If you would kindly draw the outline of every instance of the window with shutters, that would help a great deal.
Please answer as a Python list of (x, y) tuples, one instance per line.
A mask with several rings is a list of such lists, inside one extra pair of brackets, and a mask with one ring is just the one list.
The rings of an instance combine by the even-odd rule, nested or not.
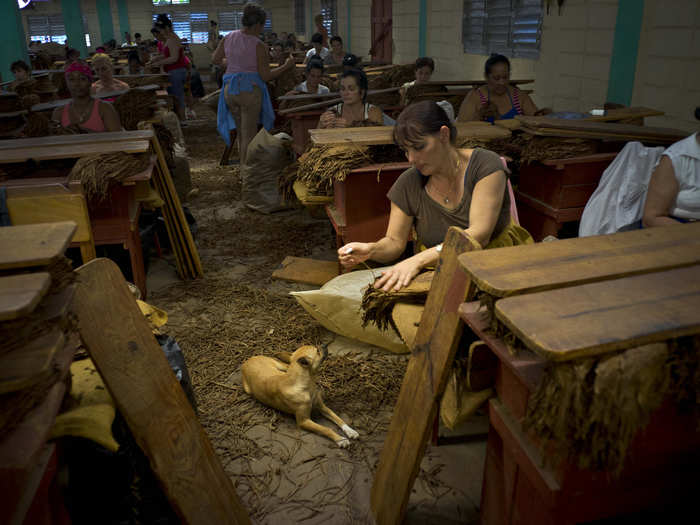
[(321, 0), (321, 14), (323, 21), (322, 23), (328, 32), (329, 37), (337, 34), (337, 0)]
[(305, 0), (294, 0), (294, 13), (295, 29), (295, 33), (299, 34), (303, 34), (306, 30), (305, 11)]
[(88, 28), (87, 19), (86, 15), (82, 14), (83, 22), (83, 28), (85, 32), (85, 43), (86, 47), (90, 47), (91, 43), (90, 36)]
[(463, 23), (463, 46), (466, 53), (487, 55), (497, 53), (512, 57), (539, 58), (543, 12), (541, 0), (464, 0)]
[(153, 5), (156, 6), (177, 5), (181, 5), (190, 4), (190, 0), (153, 0)]
[(207, 13), (190, 13), (192, 43), (201, 44), (207, 43), (208, 39), (208, 34), (209, 22)]
[(218, 28), (220, 36), (224, 36), (232, 31), (237, 30), (242, 28), (241, 19), (242, 21), (242, 9), (232, 10), (234, 11), (218, 12)]
[(27, 18), (30, 41), (38, 41), (44, 43), (53, 42), (65, 44), (67, 37), (62, 15), (60, 14), (45, 16), (28, 16)]

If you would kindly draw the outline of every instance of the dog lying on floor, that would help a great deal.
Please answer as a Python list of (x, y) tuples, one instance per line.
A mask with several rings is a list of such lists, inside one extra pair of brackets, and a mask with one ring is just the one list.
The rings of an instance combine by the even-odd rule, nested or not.
[[(320, 352), (315, 346), (306, 345), (297, 349), (294, 353), (282, 352), (275, 354), (276, 358), (264, 356), (253, 356), (244, 362), (241, 368), (244, 391), (262, 403), (287, 413), (295, 415), (297, 423), (300, 428), (320, 434), (332, 440), (341, 448), (349, 447), (350, 439), (357, 439), (360, 435), (324, 404), (320, 390), (317, 386), (315, 378), (318, 368), (328, 355), (325, 345)], [(332, 430), (312, 421), (310, 416), (312, 409), (318, 409), (322, 415), (337, 425), (347, 437), (343, 437)]]

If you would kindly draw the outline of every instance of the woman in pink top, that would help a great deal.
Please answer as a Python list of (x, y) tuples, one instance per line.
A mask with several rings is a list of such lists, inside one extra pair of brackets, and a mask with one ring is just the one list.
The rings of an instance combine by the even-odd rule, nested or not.
[(169, 75), (170, 86), (167, 91), (177, 99), (176, 112), (181, 121), (185, 121), (185, 85), (187, 78), (189, 60), (185, 57), (184, 48), (179, 37), (173, 30), (172, 22), (166, 13), (162, 13), (158, 15), (154, 28), (158, 30), (160, 36), (157, 35), (158, 39), (165, 38), (165, 42), (160, 50), (162, 57), (153, 60), (145, 66), (162, 66), (164, 71)]
[(52, 120), (55, 125), (66, 128), (71, 127), (77, 127), (83, 131), (92, 132), (121, 131), (119, 115), (110, 103), (101, 101), (91, 96), (92, 74), (90, 68), (85, 62), (77, 61), (70, 64), (65, 70), (66, 84), (72, 96), (71, 102), (64, 106), (55, 109), (52, 116)]
[(244, 165), (248, 146), (257, 132), (257, 126), (260, 122), (268, 130), (272, 128), (275, 117), (274, 111), (265, 82), (275, 78), (288, 69), (295, 67), (294, 60), (290, 57), (279, 67), (270, 70), (268, 48), (257, 36), (262, 32), (266, 17), (265, 11), (257, 4), (249, 3), (244, 6), (242, 21), (244, 29), (233, 31), (221, 40), (213, 54), (212, 59), (213, 64), (221, 64), (226, 57), (226, 71), (219, 100), (217, 129), (226, 142), (230, 146), (230, 130), (238, 129), (237, 138), (238, 142), (240, 163)]

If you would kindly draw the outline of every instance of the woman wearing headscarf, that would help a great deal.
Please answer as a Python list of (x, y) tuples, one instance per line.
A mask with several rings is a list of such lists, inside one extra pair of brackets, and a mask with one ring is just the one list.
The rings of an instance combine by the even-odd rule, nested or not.
[(84, 61), (74, 61), (65, 70), (66, 83), (72, 98), (70, 102), (64, 106), (55, 109), (52, 115), (52, 120), (57, 126), (65, 128), (77, 128), (82, 132), (92, 132), (121, 131), (119, 115), (111, 104), (92, 97), (91, 92), (93, 77), (90, 67)]
[(254, 2), (244, 5), (242, 21), (243, 29), (230, 32), (222, 39), (212, 57), (212, 62), (219, 65), (226, 57), (226, 68), (218, 108), (218, 130), (224, 140), (230, 145), (230, 130), (237, 129), (240, 163), (244, 165), (248, 146), (257, 132), (257, 126), (260, 122), (268, 130), (273, 127), (275, 116), (273, 107), (265, 82), (275, 78), (288, 69), (295, 67), (293, 59), (289, 56), (282, 66), (270, 70), (268, 49), (258, 36), (262, 31), (266, 18), (266, 12)]

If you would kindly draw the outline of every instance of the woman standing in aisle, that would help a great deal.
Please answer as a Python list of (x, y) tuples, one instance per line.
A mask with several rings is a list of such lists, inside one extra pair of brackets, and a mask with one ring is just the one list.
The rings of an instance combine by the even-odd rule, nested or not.
[(234, 31), (226, 35), (220, 42), (212, 57), (212, 62), (219, 65), (226, 57), (226, 68), (218, 108), (218, 131), (226, 142), (230, 145), (230, 130), (238, 129), (239, 156), (241, 165), (245, 163), (248, 146), (257, 132), (257, 124), (261, 122), (266, 129), (272, 129), (275, 117), (269, 94), (265, 83), (291, 68), (296, 67), (293, 59), (289, 56), (283, 65), (270, 70), (268, 49), (258, 36), (262, 32), (266, 18), (266, 13), (258, 4), (248, 3), (244, 6), (242, 21), (243, 29)]

